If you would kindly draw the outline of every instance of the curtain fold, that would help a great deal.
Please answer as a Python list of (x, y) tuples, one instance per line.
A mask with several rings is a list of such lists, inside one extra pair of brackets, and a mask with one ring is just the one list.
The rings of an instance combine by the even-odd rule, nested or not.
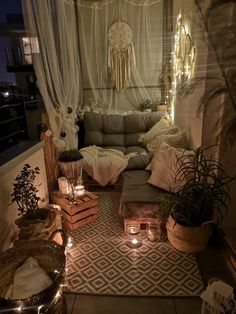
[(82, 101), (82, 96), (81, 73), (78, 39), (78, 25), (74, 1), (67, 1), (39, 0), (22, 0), (22, 5), (25, 27), (29, 37), (37, 37), (39, 44), (39, 52), (33, 54), (32, 58), (40, 92), (42, 96), (49, 118), (50, 126), (53, 133), (53, 142), (58, 151), (66, 149), (78, 148), (78, 138), (77, 134), (78, 128), (76, 124), (78, 107)]

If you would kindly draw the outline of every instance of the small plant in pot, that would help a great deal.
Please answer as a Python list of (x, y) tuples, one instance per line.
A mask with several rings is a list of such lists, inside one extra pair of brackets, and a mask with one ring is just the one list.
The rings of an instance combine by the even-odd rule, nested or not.
[(212, 227), (213, 223), (220, 224), (227, 213), (230, 202), (229, 191), (229, 183), (236, 177), (231, 177), (226, 174), (221, 163), (217, 160), (207, 154), (209, 147), (204, 149), (198, 148), (185, 153), (178, 159), (177, 163), (176, 182), (179, 182), (179, 186), (176, 190), (171, 190), (169, 194), (161, 200), (161, 207), (166, 207), (170, 215), (166, 224), (168, 238), (171, 244), (180, 251), (189, 252), (195, 252), (203, 250), (207, 245), (213, 229)]
[(152, 101), (152, 100), (147, 99), (142, 103), (140, 105), (140, 110), (143, 111), (150, 112), (154, 110), (154, 105)]
[(39, 167), (32, 168), (29, 164), (25, 164), (19, 175), (17, 175), (13, 184), (13, 191), (11, 195), (11, 199), (12, 203), (17, 203), (18, 207), (17, 209), (20, 217), (15, 221), (16, 225), (21, 229), (18, 236), (18, 240), (41, 239), (49, 239), (52, 233), (53, 232), (60, 227), (61, 222), (61, 218), (58, 210), (54, 210), (50, 208), (39, 208), (39, 201), (43, 200), (37, 195), (39, 191), (37, 186), (33, 184), (35, 180), (40, 171)]

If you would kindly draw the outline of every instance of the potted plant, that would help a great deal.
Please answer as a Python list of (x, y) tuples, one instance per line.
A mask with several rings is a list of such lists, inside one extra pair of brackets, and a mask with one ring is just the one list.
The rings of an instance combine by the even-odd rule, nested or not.
[(161, 200), (161, 207), (164, 206), (169, 212), (169, 217), (166, 224), (168, 240), (176, 248), (181, 251), (188, 252), (195, 252), (203, 250), (207, 245), (213, 229), (212, 227), (213, 223), (220, 224), (227, 212), (230, 201), (229, 192), (229, 183), (236, 177), (230, 177), (224, 172), (222, 164), (217, 160), (207, 155), (207, 149), (198, 148), (190, 151), (184, 154), (178, 159), (177, 163), (176, 182), (179, 182), (179, 187), (171, 192)]
[(43, 200), (37, 195), (39, 191), (37, 185), (33, 185), (35, 180), (40, 171), (39, 167), (32, 168), (29, 164), (25, 164), (22, 169), (20, 173), (16, 177), (13, 184), (13, 191), (11, 195), (11, 199), (12, 203), (16, 202), (18, 206), (19, 218), (15, 222), (20, 229), (18, 240), (41, 239), (49, 239), (51, 235), (54, 231), (60, 227), (61, 223), (61, 218), (58, 210), (50, 208), (39, 208), (39, 201)]
[(75, 181), (79, 179), (82, 180), (82, 164), (81, 162), (82, 156), (79, 151), (80, 150), (73, 149), (72, 150), (68, 150), (60, 152), (59, 154), (58, 163), (62, 170), (63, 175), (67, 178), (67, 179), (72, 180), (74, 179)]
[(146, 99), (142, 104), (141, 102), (140, 109), (141, 111), (148, 112), (152, 112), (154, 110), (154, 106), (152, 100)]

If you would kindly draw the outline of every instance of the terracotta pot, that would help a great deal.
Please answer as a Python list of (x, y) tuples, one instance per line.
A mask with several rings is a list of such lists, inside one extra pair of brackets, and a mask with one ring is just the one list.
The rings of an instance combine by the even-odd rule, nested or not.
[(178, 224), (174, 220), (170, 215), (166, 223), (167, 235), (168, 239), (172, 246), (179, 250), (179, 251), (192, 253), (201, 251), (207, 247), (210, 238), (212, 234), (213, 229), (211, 224), (204, 224), (198, 227), (186, 227)]

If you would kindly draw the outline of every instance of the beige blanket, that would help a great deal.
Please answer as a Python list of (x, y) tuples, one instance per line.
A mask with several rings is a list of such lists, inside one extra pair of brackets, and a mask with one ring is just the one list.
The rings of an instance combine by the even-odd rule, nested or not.
[(137, 153), (132, 153), (125, 155), (121, 152), (115, 149), (106, 149), (93, 145), (80, 149), (80, 152), (83, 157), (82, 164), (83, 169), (91, 176), (102, 186), (104, 186), (110, 182), (110, 183), (114, 184), (117, 180), (120, 174), (126, 167), (128, 163), (129, 158), (135, 156)]

